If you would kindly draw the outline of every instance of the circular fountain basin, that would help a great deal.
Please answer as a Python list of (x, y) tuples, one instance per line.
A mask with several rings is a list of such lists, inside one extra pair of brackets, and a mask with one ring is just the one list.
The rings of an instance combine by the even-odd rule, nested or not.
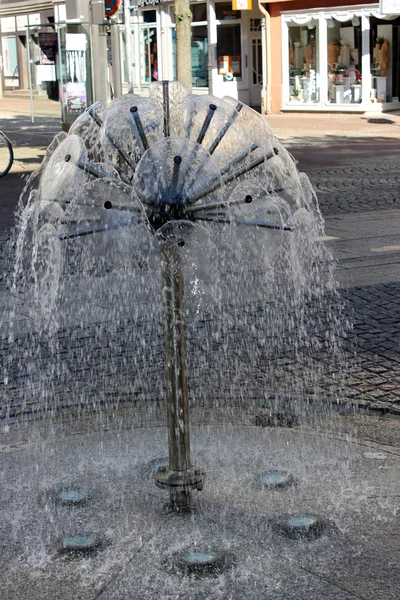
[[(399, 553), (400, 525), (397, 514), (400, 480), (399, 422), (376, 421), (375, 439), (372, 418), (365, 429), (365, 439), (349, 438), (333, 432), (329, 419), (323, 432), (305, 424), (297, 428), (249, 426), (249, 413), (239, 410), (195, 412), (191, 433), (192, 459), (208, 471), (203, 491), (193, 493), (193, 513), (184, 517), (164, 510), (169, 493), (157, 488), (149, 472), (154, 456), (163, 457), (167, 448), (163, 414), (152, 413), (152, 427), (137, 427), (142, 416), (138, 407), (114, 417), (89, 420), (68, 432), (64, 423), (50, 426), (49, 436), (43, 435), (43, 423), (32, 423), (32, 443), (26, 440), (26, 427), (10, 427), (1, 433), (3, 511), (0, 532), (4, 542), (2, 561), (7, 573), (7, 600), (65, 597), (88, 598), (101, 592), (103, 600), (124, 600), (133, 596), (146, 600), (172, 597), (182, 600), (189, 597), (195, 600), (235, 597), (245, 600), (329, 600), (395, 598), (400, 588), (396, 570), (387, 568)], [(49, 503), (43, 511), (43, 496), (50, 490), (90, 490), (90, 501), (77, 510), (71, 505)], [(296, 474), (296, 485), (276, 490), (259, 484), (260, 474), (273, 471)], [(354, 419), (349, 425), (338, 417), (332, 421), (337, 432), (343, 422), (345, 435), (355, 431)], [(386, 460), (373, 460), (364, 453), (385, 451)], [(77, 558), (63, 561), (54, 552), (55, 546), (61, 552)], [(201, 577), (195, 585), (189, 574)], [(75, 481), (74, 486), (67, 486), (64, 481)]]

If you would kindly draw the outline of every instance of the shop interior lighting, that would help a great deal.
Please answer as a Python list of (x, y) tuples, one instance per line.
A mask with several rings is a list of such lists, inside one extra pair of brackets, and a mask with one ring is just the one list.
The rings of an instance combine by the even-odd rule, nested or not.
[(308, 24), (308, 29), (310, 29), (310, 30), (315, 28), (315, 24), (313, 19), (312, 19), (308, 22), (307, 26)]
[(327, 27), (330, 28), (334, 28), (335, 26), (335, 25), (334, 21), (332, 17), (331, 17), (327, 19)]
[(360, 24), (360, 20), (358, 16), (354, 15), (351, 21), (353, 26), (359, 26)]

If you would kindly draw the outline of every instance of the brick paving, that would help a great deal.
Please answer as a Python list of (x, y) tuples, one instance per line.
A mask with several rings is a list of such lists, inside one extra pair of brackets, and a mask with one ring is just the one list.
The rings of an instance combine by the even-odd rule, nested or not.
[(361, 160), (353, 159), (351, 166), (316, 169), (309, 170), (308, 174), (318, 197), (319, 205), (324, 217), (341, 213), (363, 212), (381, 210), (390, 210), (400, 207), (400, 161), (398, 156), (388, 157), (383, 160)]
[[(247, 403), (273, 408), (284, 401), (293, 408), (296, 395), (310, 402), (326, 403), (326, 398), (345, 407), (352, 405), (394, 414), (400, 412), (400, 272), (393, 280), (383, 283), (345, 287), (338, 298), (334, 296), (300, 308), (305, 331), (300, 344), (298, 334), (279, 329), (274, 317), (279, 314), (279, 303), (270, 302), (268, 312), (256, 300), (236, 305), (225, 305), (219, 314), (203, 312), (197, 319), (188, 319), (188, 343), (192, 401), (196, 403), (219, 402)], [(2, 378), (0, 394), (0, 417), (10, 421), (22, 414), (35, 415), (39, 407), (47, 413), (68, 412), (71, 406), (80, 411), (116, 406), (120, 401), (161, 401), (163, 397), (163, 351), (161, 313), (156, 307), (149, 316), (144, 309), (133, 318), (129, 308), (107, 313), (107, 308), (95, 312), (91, 323), (80, 324), (73, 314), (52, 340), (37, 331), (22, 293), (10, 294), (6, 273), (11, 270), (12, 254), (7, 244), (10, 216), (15, 204), (15, 194), (3, 189), (1, 198), (2, 208), (9, 208), (0, 239), (1, 255), (0, 307), (3, 337), (0, 354), (8, 369), (8, 378)], [(398, 209), (400, 182), (400, 167), (397, 155), (351, 159), (334, 165), (305, 167), (319, 198), (321, 210), (328, 223), (334, 216)], [(340, 323), (352, 322), (336, 331), (342, 347), (332, 354), (332, 348), (324, 345), (328, 322)], [(45, 135), (39, 139), (40, 149), (26, 143), (26, 152), (37, 160), (48, 141)], [(7, 322), (13, 317), (18, 313), (13, 343), (7, 339)], [(393, 250), (393, 264), (400, 260), (400, 250)], [(339, 259), (339, 270), (351, 258)], [(286, 323), (290, 322), (290, 307), (285, 311)], [(54, 121), (47, 131), (48, 136), (55, 125)]]

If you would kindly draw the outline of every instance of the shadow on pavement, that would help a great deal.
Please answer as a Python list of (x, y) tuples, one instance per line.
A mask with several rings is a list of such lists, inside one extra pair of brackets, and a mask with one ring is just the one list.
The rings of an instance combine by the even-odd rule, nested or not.
[(381, 158), (385, 156), (393, 156), (400, 153), (399, 136), (393, 137), (350, 137), (327, 135), (325, 136), (291, 137), (290, 139), (281, 139), (283, 144), (295, 158), (298, 162), (298, 166), (300, 170), (306, 170), (312, 168), (340, 166), (346, 166), (364, 158), (369, 159), (376, 157)]
[(30, 171), (23, 174), (15, 172), (10, 172), (5, 178), (1, 179), (0, 188), (0, 234), (4, 234), (12, 228), (14, 224), (14, 214), (17, 207), (20, 196), (24, 189), (28, 176), (30, 175)]
[(61, 131), (61, 123), (59, 119), (53, 119), (46, 117), (36, 117), (34, 123), (31, 122), (31, 118), (27, 116), (16, 116), (0, 122), (0, 128), (7, 136), (15, 147), (24, 147), (48, 146), (55, 135)]

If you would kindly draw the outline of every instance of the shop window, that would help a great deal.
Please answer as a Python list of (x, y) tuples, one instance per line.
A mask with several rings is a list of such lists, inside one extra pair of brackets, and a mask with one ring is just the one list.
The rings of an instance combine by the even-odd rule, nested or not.
[(198, 26), (192, 27), (191, 55), (192, 61), (192, 85), (195, 87), (208, 87), (208, 38), (207, 25), (204, 26)]
[(18, 69), (17, 46), (16, 36), (4, 36), (2, 39), (3, 65), (4, 76), (17, 77), (18, 75)]
[(230, 78), (235, 77), (240, 78), (242, 73), (241, 56), (241, 31), (240, 24), (228, 25), (222, 24), (217, 27), (217, 46), (218, 68), (218, 73)]
[(318, 24), (311, 19), (307, 25), (297, 25), (293, 23), (289, 23), (288, 31), (289, 35), (289, 99), (290, 103), (314, 103), (319, 102), (318, 63)]
[(391, 102), (398, 103), (400, 98), (400, 17), (389, 21), (370, 16), (370, 56), (372, 87), (371, 94), (371, 102), (377, 103)]
[[(192, 59), (192, 87), (208, 87), (208, 33), (206, 25), (192, 25), (191, 57)], [(176, 80), (176, 29), (172, 28), (172, 44), (173, 48), (172, 52), (173, 56), (173, 76)]]
[(146, 10), (142, 12), (143, 20), (144, 23), (156, 23), (156, 10)]
[(356, 104), (362, 102), (362, 66), (361, 62), (362, 52), (361, 42), (362, 38), (361, 31), (361, 19), (358, 17), (353, 17), (346, 21), (339, 21), (332, 17), (327, 19), (327, 58), (328, 94), (328, 102), (339, 104)]
[[(145, 27), (141, 26), (141, 51), (142, 55), (141, 64), (141, 79), (142, 83), (148, 83), (152, 81), (157, 81), (159, 77), (158, 70), (158, 55), (157, 32), (157, 27)], [(156, 11), (147, 11), (151, 13)]]
[(241, 18), (240, 11), (236, 11), (232, 9), (232, 2), (226, 2), (228, 3), (222, 2), (224, 3), (216, 3), (215, 6), (216, 19), (219, 21), (230, 20), (238, 20)]
[(207, 22), (207, 7), (206, 3), (202, 3), (194, 4), (194, 3), (190, 5), (190, 6), (192, 14), (192, 22)]
[(250, 21), (250, 31), (253, 32), (257, 32), (261, 31), (261, 19), (257, 18), (251, 18)]

